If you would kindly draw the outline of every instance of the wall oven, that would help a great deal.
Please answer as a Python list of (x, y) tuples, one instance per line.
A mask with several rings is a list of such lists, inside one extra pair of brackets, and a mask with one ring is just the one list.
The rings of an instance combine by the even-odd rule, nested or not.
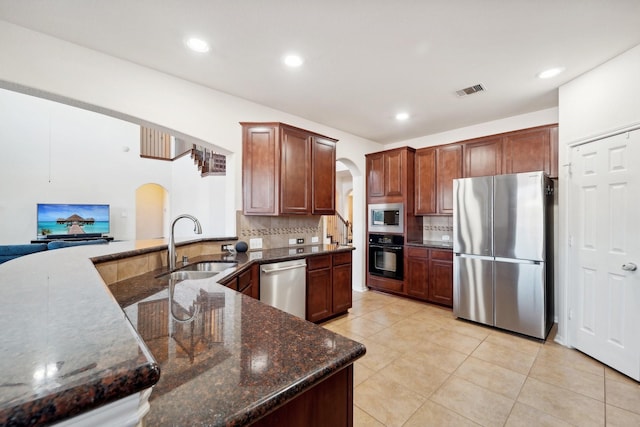
[(403, 233), (403, 216), (404, 216), (402, 203), (390, 203), (386, 204), (368, 204), (368, 228), (369, 232), (380, 233)]
[(403, 280), (403, 264), (404, 260), (403, 253), (404, 237), (400, 235), (369, 234), (369, 274), (399, 280)]

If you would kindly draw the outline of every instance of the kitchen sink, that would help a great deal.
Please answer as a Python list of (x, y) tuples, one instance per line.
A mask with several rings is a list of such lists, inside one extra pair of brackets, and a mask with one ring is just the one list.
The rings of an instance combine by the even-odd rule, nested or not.
[(159, 278), (171, 280), (176, 281), (191, 280), (200, 279), (204, 279), (212, 277), (218, 274), (220, 271), (191, 271), (179, 270), (171, 273), (167, 273), (159, 276)]
[(206, 261), (187, 265), (176, 272), (213, 273), (218, 273), (223, 271), (227, 269), (237, 267), (237, 261), (229, 262), (231, 261)]

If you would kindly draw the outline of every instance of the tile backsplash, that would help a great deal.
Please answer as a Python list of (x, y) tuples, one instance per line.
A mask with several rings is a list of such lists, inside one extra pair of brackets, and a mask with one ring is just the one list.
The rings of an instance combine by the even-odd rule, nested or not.
[(241, 211), (237, 211), (236, 222), (238, 228), (237, 233), (239, 240), (244, 241), (249, 244), (251, 238), (262, 238), (262, 249), (285, 247), (289, 246), (289, 239), (294, 239), (303, 238), (305, 245), (312, 244), (312, 238), (317, 236), (319, 243), (323, 243), (323, 221), (321, 216), (289, 216), (285, 217), (279, 216), (244, 216)]
[(453, 240), (453, 218), (450, 216), (423, 216), (423, 240), (436, 241), (442, 241), (445, 235), (449, 235), (449, 240)]

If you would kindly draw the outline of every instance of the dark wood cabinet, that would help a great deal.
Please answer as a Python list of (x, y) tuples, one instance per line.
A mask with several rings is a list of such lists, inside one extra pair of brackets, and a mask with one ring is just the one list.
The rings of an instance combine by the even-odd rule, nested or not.
[(316, 136), (312, 140), (312, 159), (311, 170), (313, 171), (312, 178), (312, 213), (319, 215), (335, 215), (335, 209), (336, 168), (336, 145), (335, 141)]
[(453, 213), (453, 179), (462, 177), (462, 144), (452, 144), (416, 150), (415, 197), (416, 215), (447, 215)]
[(221, 281), (220, 283), (225, 286), (256, 299), (259, 299), (259, 266), (255, 263), (251, 268), (240, 273), (239, 275), (226, 280)]
[(262, 126), (258, 124), (252, 125), (243, 125), (243, 210), (245, 215), (274, 215), (278, 214), (279, 194), (279, 176), (280, 160), (279, 145), (277, 141), (277, 129), (274, 125)]
[(367, 191), (368, 199), (373, 200), (377, 198), (381, 198), (385, 196), (384, 161), (384, 153), (374, 153), (366, 156), (367, 180)]
[(243, 214), (248, 215), (295, 215), (300, 214), (331, 215), (335, 214), (335, 145), (337, 140), (281, 123), (240, 123), (243, 127)]
[(333, 255), (332, 290), (333, 290), (332, 301), (332, 312), (335, 314), (345, 312), (352, 307), (352, 252), (345, 252), (343, 253), (338, 253)]
[(351, 277), (352, 265), (352, 255), (350, 251), (333, 254), (311, 256), (307, 258), (307, 287), (306, 320), (313, 322), (319, 322), (339, 314), (344, 313), (352, 306), (352, 281)]
[(428, 301), (451, 307), (453, 306), (453, 255), (451, 251), (441, 251), (430, 249), (429, 274), (429, 284)]
[(409, 196), (408, 191), (412, 189), (414, 177), (413, 169), (414, 167), (414, 156), (415, 150), (408, 147), (400, 148), (366, 155), (367, 175), (367, 199), (369, 203), (391, 203), (406, 202), (408, 197), (413, 198), (413, 195)]
[(281, 139), (280, 190), (281, 204), (280, 214), (308, 214), (311, 210), (310, 204), (311, 182), (310, 166), (311, 160), (311, 141), (309, 135), (301, 130), (285, 127), (281, 127)]
[(429, 278), (429, 250), (425, 248), (407, 247), (406, 272), (406, 280), (407, 282), (406, 291), (408, 295), (419, 299), (428, 300), (429, 290), (428, 282)]
[(455, 144), (437, 148), (437, 161), (436, 170), (437, 176), (436, 180), (437, 184), (437, 206), (439, 214), (453, 214), (453, 179), (462, 177), (462, 145)]
[(418, 247), (407, 247), (406, 268), (407, 272), (406, 279), (406, 295), (422, 300), (443, 305), (449, 307), (453, 307), (453, 271), (452, 252)]
[(436, 195), (436, 148), (421, 149), (416, 151), (415, 160), (415, 215), (422, 215), (437, 214)]
[(537, 129), (512, 133), (505, 136), (503, 152), (504, 168), (503, 170), (505, 174), (539, 171), (550, 172), (550, 166), (551, 150), (549, 129)]
[(463, 146), (464, 160), (464, 176), (469, 177), (490, 176), (502, 174), (502, 138), (497, 137), (495, 138), (487, 138), (475, 141), (466, 142)]

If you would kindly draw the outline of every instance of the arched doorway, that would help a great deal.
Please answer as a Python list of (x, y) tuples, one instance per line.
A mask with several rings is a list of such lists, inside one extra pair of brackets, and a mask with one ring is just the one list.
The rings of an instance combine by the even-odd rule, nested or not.
[[(366, 258), (365, 223), (366, 225), (365, 186), (364, 177), (362, 172), (354, 162), (345, 158), (339, 158), (336, 163), (337, 176), (341, 177), (340, 182), (341, 188), (345, 191), (338, 191), (340, 199), (336, 205), (339, 209), (343, 209), (340, 212), (348, 215), (353, 225), (353, 245), (356, 249), (353, 253), (352, 288), (357, 291), (366, 291), (365, 281), (366, 273)], [(350, 181), (343, 171), (347, 171), (351, 176)], [(349, 214), (345, 209), (350, 210)]]
[(165, 215), (167, 208), (168, 197), (167, 192), (163, 187), (157, 184), (149, 183), (141, 186), (136, 189), (136, 240), (140, 240), (161, 238), (165, 237)]

